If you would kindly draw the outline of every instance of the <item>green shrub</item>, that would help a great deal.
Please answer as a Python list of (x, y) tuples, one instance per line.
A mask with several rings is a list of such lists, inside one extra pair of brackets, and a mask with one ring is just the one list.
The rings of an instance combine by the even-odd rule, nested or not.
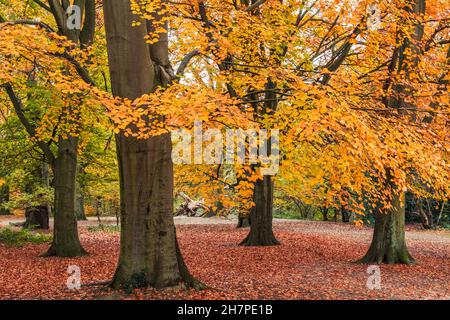
[(52, 235), (48, 234), (33, 232), (26, 229), (15, 230), (6, 226), (5, 228), (0, 228), (0, 243), (4, 243), (8, 246), (14, 246), (19, 247), (29, 243), (37, 244), (48, 243), (52, 241)]
[(89, 226), (88, 228), (88, 232), (106, 232), (111, 233), (120, 232), (120, 226), (112, 225), (106, 225), (100, 224), (102, 225), (94, 226)]
[(275, 211), (273, 215), (275, 217), (273, 218), (286, 219), (292, 219), (303, 220), (306, 218), (304, 218), (297, 212), (291, 211), (287, 211), (279, 212)]

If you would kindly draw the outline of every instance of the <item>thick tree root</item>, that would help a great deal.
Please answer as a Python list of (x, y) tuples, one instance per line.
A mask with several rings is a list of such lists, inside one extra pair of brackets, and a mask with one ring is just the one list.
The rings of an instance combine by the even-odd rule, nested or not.
[(405, 212), (404, 197), (400, 194), (396, 194), (391, 198), (392, 206), (385, 212), (377, 212), (375, 216), (375, 224), (371, 244), (367, 252), (364, 257), (357, 261), (358, 263), (393, 264), (413, 264), (414, 260), (408, 250), (405, 237)]
[(83, 247), (75, 248), (77, 249), (66, 250), (62, 250), (62, 252), (58, 252), (55, 247), (53, 243), (48, 250), (44, 253), (39, 256), (44, 258), (49, 257), (61, 257), (65, 258), (78, 257), (84, 256), (89, 254), (88, 253)]
[(410, 265), (415, 263), (415, 261), (410, 254), (406, 251), (397, 252), (394, 254), (386, 254), (382, 252), (373, 252), (369, 250), (364, 257), (356, 261), (356, 263), (365, 264), (403, 264)]
[(280, 242), (276, 239), (274, 235), (272, 235), (264, 237), (254, 237), (251, 233), (238, 245), (243, 246), (271, 246), (280, 245)]

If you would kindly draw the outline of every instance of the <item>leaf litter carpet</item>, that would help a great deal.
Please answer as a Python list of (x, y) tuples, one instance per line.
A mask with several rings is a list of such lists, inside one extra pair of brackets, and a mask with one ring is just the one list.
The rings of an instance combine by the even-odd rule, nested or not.
[[(131, 293), (111, 290), (98, 284), (112, 279), (118, 258), (119, 232), (90, 232), (81, 222), (80, 231), (82, 244), (90, 254), (80, 258), (42, 258), (38, 256), (46, 250), (47, 246), (30, 244), (19, 248), (0, 245), (0, 299), (450, 299), (450, 233), (446, 231), (424, 231), (414, 226), (408, 226), (407, 241), (411, 253), (418, 263), (412, 266), (398, 265), (381, 265), (381, 289), (369, 289), (367, 285), (368, 277), (367, 266), (353, 263), (363, 256), (370, 244), (372, 229), (358, 227), (344, 223), (278, 220), (274, 224), (274, 232), (281, 245), (270, 247), (241, 247), (237, 245), (245, 236), (249, 229), (236, 229), (234, 224), (225, 219), (186, 219), (177, 219), (177, 231), (182, 253), (193, 275), (212, 289), (199, 291), (179, 287), (161, 290), (151, 289), (138, 289)], [(72, 265), (80, 266), (82, 287), (78, 290), (68, 290), (66, 283), (69, 276), (68, 267)]]

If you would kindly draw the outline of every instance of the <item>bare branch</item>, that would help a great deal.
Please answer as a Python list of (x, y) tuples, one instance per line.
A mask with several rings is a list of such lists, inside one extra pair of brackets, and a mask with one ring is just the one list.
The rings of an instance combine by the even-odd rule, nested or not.
[(33, 0), (33, 2), (34, 2), (39, 5), (39, 6), (47, 11), (52, 12), (51, 8), (43, 2), (39, 0)]
[(183, 75), (189, 63), (195, 56), (200, 55), (200, 51), (198, 50), (194, 50), (186, 55), (180, 63), (177, 70), (176, 75), (179, 77)]
[(265, 0), (261, 0), (257, 1), (248, 7), (247, 7), (245, 11), (248, 12), (250, 12), (259, 7), (267, 1)]
[(59, 29), (60, 30), (64, 30), (65, 28), (65, 23), (66, 19), (65, 15), (65, 11), (60, 2), (61, 1), (55, 0), (49, 0), (49, 5), (53, 14)]
[(50, 26), (42, 22), (34, 20), (30, 20), (24, 19), (12, 21), (4, 21), (3, 18), (0, 17), (0, 22), (5, 23), (5, 25), (25, 25), (38, 26), (42, 28), (47, 30), (49, 32), (55, 32)]

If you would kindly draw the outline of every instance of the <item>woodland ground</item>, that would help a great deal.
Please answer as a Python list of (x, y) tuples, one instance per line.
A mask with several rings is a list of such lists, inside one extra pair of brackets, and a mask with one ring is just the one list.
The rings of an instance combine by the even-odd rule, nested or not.
[[(80, 265), (83, 284), (102, 282), (112, 278), (117, 260), (120, 233), (115, 232), (88, 232), (88, 225), (96, 225), (96, 221), (80, 222), (81, 240), (89, 255), (76, 259), (44, 258), (37, 257), (46, 250), (47, 245), (28, 245), (19, 248), (0, 245), (0, 299), (450, 299), (450, 233), (446, 231), (425, 231), (415, 226), (408, 226), (406, 235), (410, 251), (418, 263), (411, 266), (397, 265), (393, 266), (381, 265), (381, 290), (367, 290), (367, 266), (353, 263), (364, 254), (370, 242), (372, 229), (340, 223), (285, 220), (275, 220), (274, 225), (275, 234), (282, 244), (274, 247), (241, 247), (236, 245), (246, 236), (248, 229), (235, 229), (235, 221), (221, 219), (185, 218), (176, 217), (180, 245), (187, 264), (194, 275), (213, 289), (200, 291), (176, 288), (162, 290), (137, 290), (131, 294), (108, 290), (101, 286), (84, 286), (78, 291), (69, 291), (66, 287), (68, 265)], [(12, 219), (1, 217), (0, 224), (7, 225)]]

